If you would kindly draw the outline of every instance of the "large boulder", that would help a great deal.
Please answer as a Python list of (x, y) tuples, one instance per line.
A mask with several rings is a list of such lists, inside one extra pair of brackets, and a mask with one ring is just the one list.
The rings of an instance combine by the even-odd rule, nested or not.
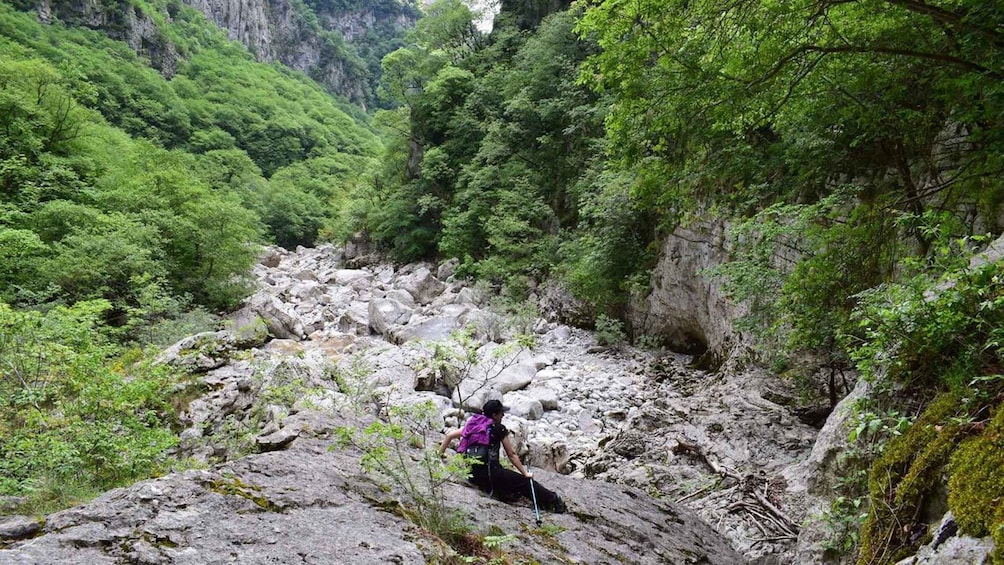
[(324, 451), (312, 452), (262, 454), (213, 471), (188, 471), (109, 492), (86, 505), (49, 516), (42, 536), (0, 552), (0, 563), (86, 565), (123, 563), (198, 565), (209, 563), (286, 563), (292, 557), (315, 563), (425, 564), (423, 552), (407, 534), (410, 524), (370, 504), (366, 497), (380, 493), (373, 485), (361, 481)]
[(323, 282), (329, 284), (349, 287), (355, 290), (362, 290), (370, 287), (374, 279), (373, 273), (367, 270), (361, 269), (339, 269), (327, 277)]
[(394, 328), (389, 332), (392, 342), (400, 344), (411, 341), (443, 341), (449, 339), (452, 333), (464, 327), (471, 308), (465, 305), (446, 305), (433, 315), (410, 320), (408, 325)]
[[(408, 500), (400, 491), (384, 492), (371, 475), (361, 472), (358, 452), (329, 451), (326, 441), (306, 440), (283, 452), (257, 454), (210, 470), (195, 470), (146, 481), (108, 492), (87, 504), (49, 516), (39, 536), (0, 549), (0, 562), (23, 564), (97, 565), (123, 563), (198, 565), (209, 563), (287, 563), (293, 560), (322, 564), (421, 564), (443, 560), (448, 553), (434, 538), (393, 511), (398, 499)], [(564, 496), (570, 513), (542, 516), (555, 532), (545, 535), (528, 525), (533, 519), (533, 508), (503, 504), (461, 484), (445, 484), (444, 502), (449, 508), (467, 509), (467, 519), (474, 530), (486, 534), (499, 529), (518, 538), (504, 548), (539, 563), (601, 563), (739, 565), (745, 562), (715, 531), (684, 509), (623, 486), (572, 479), (537, 470), (538, 481)]]
[(206, 372), (226, 365), (238, 351), (264, 344), (266, 336), (262, 331), (250, 331), (248, 326), (236, 333), (229, 331), (204, 332), (184, 338), (166, 349), (158, 356), (156, 362), (171, 365), (193, 373)]
[(446, 285), (437, 279), (427, 267), (421, 267), (409, 274), (401, 276), (397, 281), (397, 286), (409, 292), (419, 304), (429, 304), (444, 291)]
[(281, 339), (303, 339), (306, 334), (302, 322), (296, 314), (294, 309), (275, 296), (261, 292), (252, 296), (247, 302), (245, 308), (262, 319), (271, 335)]
[(503, 396), (503, 403), (508, 406), (512, 414), (528, 420), (538, 420), (542, 417), (544, 410), (543, 406), (539, 401), (519, 392), (512, 392)]
[(402, 303), (392, 299), (385, 298), (370, 301), (368, 310), (369, 318), (369, 327), (375, 332), (382, 335), (386, 335), (393, 326), (407, 324), (411, 318), (413, 310)]

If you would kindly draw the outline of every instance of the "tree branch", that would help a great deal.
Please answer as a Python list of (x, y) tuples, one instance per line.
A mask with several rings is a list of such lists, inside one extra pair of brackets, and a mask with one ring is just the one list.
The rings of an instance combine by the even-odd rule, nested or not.
[(1004, 79), (1004, 75), (998, 72), (973, 62), (954, 56), (942, 53), (931, 53), (898, 48), (877, 46), (838, 46), (828, 47), (813, 45), (806, 45), (782, 60), (776, 67), (781, 66), (789, 60), (797, 55), (799, 51), (806, 52), (814, 52), (827, 54), (840, 53), (873, 53), (902, 56), (937, 61), (941, 62), (967, 70), (986, 74), (989, 77), (999, 80)]

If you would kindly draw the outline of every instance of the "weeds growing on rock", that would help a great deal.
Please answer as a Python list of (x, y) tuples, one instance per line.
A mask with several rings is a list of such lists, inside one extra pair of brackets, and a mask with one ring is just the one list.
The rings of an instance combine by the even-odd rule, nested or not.
[(444, 484), (469, 475), (469, 464), (465, 458), (457, 457), (444, 461), (439, 458), (436, 443), (429, 439), (442, 425), (434, 405), (430, 402), (415, 405), (390, 407), (386, 421), (375, 421), (362, 430), (344, 427), (335, 431), (341, 448), (354, 447), (362, 452), (361, 464), (364, 470), (374, 473), (402, 495), (401, 505), (416, 524), (445, 540), (453, 539), (469, 530), (463, 515), (448, 507), (445, 500)]

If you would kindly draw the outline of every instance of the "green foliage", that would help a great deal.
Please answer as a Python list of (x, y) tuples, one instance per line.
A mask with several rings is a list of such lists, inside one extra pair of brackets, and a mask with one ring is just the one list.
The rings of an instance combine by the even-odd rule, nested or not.
[(641, 282), (655, 262), (655, 253), (650, 241), (654, 232), (652, 215), (644, 210), (638, 201), (630, 195), (638, 180), (636, 176), (628, 172), (618, 172), (595, 165), (601, 170), (591, 170), (577, 183), (575, 190), (578, 195), (580, 222), (577, 230), (563, 239), (558, 250), (562, 259), (557, 275), (567, 282), (575, 293), (600, 311), (617, 311), (626, 301), (630, 293), (643, 294), (648, 284)]
[[(579, 188), (595, 172), (588, 164), (602, 152), (597, 140), (602, 136), (603, 108), (586, 88), (575, 83), (576, 69), (592, 45), (578, 41), (573, 34), (574, 15), (557, 13), (541, 25), (535, 37), (507, 26), (496, 29), (490, 37), (481, 37), (472, 26), (470, 11), (460, 3), (441, 2), (429, 9), (418, 25), (409, 45), (384, 57), (384, 92), (402, 105), (402, 112), (389, 121), (387, 155), (371, 186), (356, 195), (359, 226), (402, 261), (441, 255), (460, 258), (462, 274), (475, 275), (505, 286), (529, 286), (546, 278), (565, 259), (579, 262), (584, 254), (601, 255), (627, 273), (638, 272), (637, 255), (625, 254), (621, 241), (602, 246), (599, 252), (585, 246), (602, 240), (597, 233), (584, 245), (561, 248), (560, 242), (575, 230), (580, 218), (580, 200), (593, 199)], [(583, 263), (581, 271), (600, 287), (612, 270), (599, 271)], [(631, 232), (634, 218), (626, 214), (617, 217), (612, 231)], [(598, 225), (605, 203), (593, 204)], [(594, 289), (584, 284), (579, 287), (590, 293)], [(595, 230), (609, 230), (605, 222)]]
[[(354, 95), (352, 102), (371, 108), (377, 106), (379, 102), (376, 92), (380, 77), (380, 62), (383, 57), (403, 44), (407, 23), (412, 23), (420, 17), (417, 5), (413, 2), (393, 0), (362, 1), (356, 0), (308, 0), (294, 4), (309, 29), (317, 35), (322, 45), (322, 55), (316, 66), (307, 73), (313, 77), (322, 77), (337, 71), (363, 85), (362, 92)], [(356, 15), (361, 13), (373, 16), (362, 33), (355, 29), (350, 43), (335, 30), (323, 31), (318, 20), (337, 21), (349, 14)]]
[(0, 494), (28, 496), (27, 507), (39, 513), (66, 507), (102, 491), (162, 472), (171, 464), (164, 452), (178, 441), (170, 429), (171, 419), (168, 384), (172, 377), (163, 366), (154, 368), (147, 362), (116, 366), (112, 362), (116, 351), (109, 343), (100, 320), (110, 305), (104, 301), (79, 303), (73, 308), (56, 307), (44, 315), (32, 312), (19, 312), (0, 304), (0, 481)]
[[(179, 46), (183, 58), (169, 81), (123, 43), (110, 40), (98, 32), (59, 25), (41, 25), (33, 15), (0, 6), (0, 50), (7, 55), (1, 69), (0, 105), (4, 106), (0, 154), (0, 197), (27, 213), (42, 203), (70, 201), (87, 214), (121, 212), (135, 216), (137, 203), (171, 211), (166, 215), (153, 213), (138, 221), (145, 226), (155, 224), (159, 232), (135, 242), (138, 233), (117, 233), (100, 251), (112, 262), (117, 249), (134, 245), (153, 252), (154, 262), (167, 263), (170, 282), (177, 292), (189, 292), (197, 302), (214, 309), (231, 304), (245, 290), (229, 278), (247, 268), (254, 249), (243, 244), (260, 239), (259, 228), (263, 224), (271, 241), (290, 246), (313, 243), (320, 229), (335, 221), (335, 208), (351, 187), (349, 182), (368, 167), (380, 144), (363, 123), (365, 116), (345, 113), (345, 103), (332, 98), (304, 76), (256, 62), (193, 9), (177, 6), (170, 19), (156, 1), (142, 9), (158, 26), (163, 40)], [(145, 272), (162, 277), (166, 266), (150, 269), (138, 266), (117, 281), (86, 280), (70, 300), (101, 294), (116, 302), (120, 281)], [(51, 272), (44, 272), (7, 299), (40, 297)], [(174, 151), (165, 152), (122, 137), (109, 124), (133, 136)], [(56, 254), (80, 255), (80, 243), (67, 242)], [(208, 154), (198, 165), (182, 150)], [(177, 238), (176, 248), (162, 252), (155, 247)], [(204, 239), (222, 237), (221, 246), (206, 246)], [(71, 223), (46, 244), (67, 236)], [(27, 217), (23, 220), (13, 227), (25, 229)], [(63, 268), (66, 262), (57, 262), (49, 268)], [(160, 260), (174, 252), (184, 256)], [(206, 191), (206, 182), (217, 191)]]
[(823, 512), (821, 517), (828, 529), (828, 538), (821, 543), (825, 551), (840, 555), (853, 555), (858, 549), (861, 528), (868, 515), (865, 505), (865, 498), (860, 496), (850, 496), (840, 495), (835, 498), (829, 509)]
[[(1004, 320), (1004, 303), (999, 265), (993, 263), (972, 270), (950, 271), (937, 279), (919, 276), (902, 284), (881, 286), (862, 294), (862, 306), (854, 315), (858, 328), (854, 359), (867, 375), (875, 375), (881, 370), (887, 371), (890, 377), (913, 385), (934, 384), (959, 390), (973, 385), (957, 371), (969, 367), (970, 378), (980, 376), (1000, 363), (999, 327)], [(897, 350), (896, 357), (890, 357), (887, 352)]]
[[(494, 294), (488, 301), (487, 310), (493, 314), (485, 320), (479, 320), (478, 332), (490, 340), (500, 343), (510, 340), (522, 340), (526, 343), (533, 345), (534, 327), (540, 318), (541, 314), (537, 305), (533, 300), (516, 298), (502, 294)], [(483, 288), (487, 285), (482, 285), (481, 290), (476, 286), (474, 291), (482, 296), (488, 296), (490, 291)]]
[(623, 322), (614, 318), (602, 314), (595, 320), (595, 328), (597, 344), (616, 347), (626, 344), (627, 340)]
[(404, 496), (402, 503), (405, 515), (418, 525), (451, 545), (459, 545), (470, 530), (464, 515), (446, 504), (444, 486), (447, 482), (468, 476), (471, 464), (461, 455), (446, 461), (439, 459), (437, 443), (429, 437), (441, 428), (442, 422), (433, 404), (428, 402), (411, 406), (394, 406), (387, 412), (387, 421), (376, 421), (361, 430), (350, 428), (341, 428), (337, 431), (340, 445), (344, 448), (351, 446), (362, 451), (361, 463), (365, 471), (377, 473)]
[[(1000, 14), (977, 2), (946, 4), (937, 18), (911, 4), (876, 2), (835, 4), (807, 0), (791, 3), (674, 3), (666, 7), (655, 1), (605, 3), (589, 7), (579, 25), (580, 34), (597, 37), (603, 50), (591, 60), (583, 79), (599, 78), (600, 87), (614, 90), (621, 100), (607, 125), (621, 159), (671, 175), (683, 182), (658, 188), (651, 198), (672, 204), (674, 198), (700, 195), (741, 205), (798, 191), (826, 190), (821, 183), (842, 166), (865, 173), (894, 167), (897, 159), (921, 157), (924, 145), (929, 148), (949, 111), (966, 107), (982, 114), (987, 87), (995, 92), (999, 87), (992, 61), (999, 55), (1000, 43), (987, 42), (988, 35), (999, 40), (999, 32), (965, 23), (976, 17), (998, 22)], [(903, 178), (896, 190), (914, 190), (909, 178)]]

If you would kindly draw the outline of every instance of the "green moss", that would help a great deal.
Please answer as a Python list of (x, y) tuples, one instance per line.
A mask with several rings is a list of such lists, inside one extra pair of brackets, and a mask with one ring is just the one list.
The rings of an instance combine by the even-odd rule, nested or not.
[(949, 467), (949, 505), (962, 532), (977, 537), (992, 535), (995, 544), (994, 563), (1004, 564), (1004, 409), (998, 408), (993, 418), (982, 434), (966, 439), (952, 457)]
[(872, 467), (869, 478), (869, 497), (870, 511), (863, 527), (858, 565), (877, 565), (895, 562), (914, 553), (921, 540), (917, 533), (928, 528), (919, 519), (927, 499), (935, 493), (943, 478), (945, 470), (961, 430), (960, 425), (948, 423), (964, 406), (954, 394), (946, 393), (936, 398), (905, 434), (890, 441), (883, 453)]
[(282, 508), (270, 500), (261, 493), (261, 488), (255, 485), (250, 485), (244, 482), (238, 477), (230, 477), (212, 481), (209, 486), (209, 490), (223, 495), (236, 496), (249, 500), (265, 511), (280, 512)]

